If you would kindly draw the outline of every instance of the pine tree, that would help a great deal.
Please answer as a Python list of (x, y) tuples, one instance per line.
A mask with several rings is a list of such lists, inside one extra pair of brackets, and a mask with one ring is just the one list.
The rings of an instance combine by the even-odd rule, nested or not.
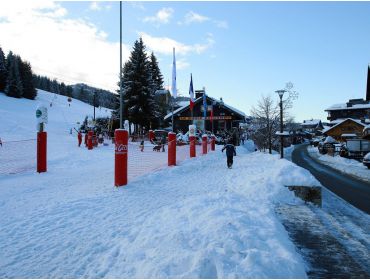
[(30, 64), (31, 63), (22, 61), (20, 57), (18, 57), (18, 62), (20, 67), (19, 67), (22, 84), (23, 90), (23, 97), (29, 99), (35, 99), (37, 92), (34, 85), (33, 78), (32, 69)]
[(0, 46), (0, 92), (4, 92), (6, 85), (7, 77), (7, 73), (6, 62), (4, 53)]
[(151, 74), (151, 78), (153, 82), (154, 90), (160, 90), (164, 89), (163, 86), (164, 82), (163, 80), (163, 76), (161, 73), (160, 68), (159, 68), (157, 59), (153, 52), (152, 52), (150, 57), (150, 61), (149, 65)]
[(7, 84), (5, 90), (5, 94), (11, 97), (20, 98), (22, 97), (23, 93), (23, 89), (19, 68), (19, 63), (18, 58), (14, 56), (12, 52), (9, 52), (9, 53), (7, 57), (7, 67), (8, 71)]
[[(132, 123), (148, 128), (158, 121), (159, 113), (158, 114), (159, 109), (154, 99), (155, 87), (151, 72), (150, 61), (146, 53), (146, 48), (141, 38), (135, 42), (128, 62), (126, 62), (123, 68), (123, 75), (122, 82), (124, 101), (124, 109), (123, 113), (124, 119), (128, 119)], [(114, 115), (119, 116), (119, 108)], [(119, 96), (117, 102), (119, 103)]]

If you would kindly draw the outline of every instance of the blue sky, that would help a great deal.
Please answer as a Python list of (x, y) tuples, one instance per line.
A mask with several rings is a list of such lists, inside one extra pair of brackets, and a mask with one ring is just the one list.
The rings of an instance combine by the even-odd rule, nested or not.
[[(300, 96), (294, 103), (291, 113), (297, 121), (312, 118), (327, 119), (324, 109), (335, 103), (342, 103), (351, 98), (365, 98), (367, 66), (370, 62), (370, 2), (123, 2), (123, 40), (126, 58), (135, 40), (142, 36), (149, 51), (153, 51), (159, 59), (160, 67), (164, 76), (166, 84), (171, 83), (172, 46), (176, 46), (176, 52), (178, 68), (177, 75), (177, 84), (181, 95), (187, 95), (190, 81), (190, 73), (193, 73), (194, 87), (199, 90), (204, 86), (208, 94), (217, 98), (222, 97), (226, 102), (249, 114), (251, 107), (257, 103), (261, 96), (270, 94), (278, 99), (275, 90), (283, 88), (287, 81), (292, 81)], [(83, 47), (80, 54), (74, 60), (82, 60), (75, 67), (61, 66), (65, 63), (73, 64), (66, 58), (59, 62), (55, 59), (52, 72), (47, 62), (37, 68), (39, 72), (59, 73), (68, 81), (82, 80), (111, 89), (115, 87), (119, 68), (116, 61), (117, 56), (109, 53), (118, 53), (119, 31), (119, 2), (58, 2), (46, 8), (39, 9), (39, 13), (55, 12), (54, 22), (72, 21), (68, 34), (73, 33), (74, 24), (80, 35), (72, 38), (73, 42), (59, 42), (57, 46), (73, 52)], [(109, 55), (110, 64), (99, 62), (99, 67), (94, 68), (94, 62), (105, 57)], [(32, 62), (39, 63), (29, 48), (24, 51)], [(56, 32), (63, 32), (64, 27), (56, 27)], [(98, 72), (109, 68), (111, 74)], [(90, 58), (82, 59), (87, 51)], [(87, 44), (79, 43), (86, 39)], [(45, 39), (44, 46), (49, 43)], [(95, 45), (100, 47), (88, 47)]]

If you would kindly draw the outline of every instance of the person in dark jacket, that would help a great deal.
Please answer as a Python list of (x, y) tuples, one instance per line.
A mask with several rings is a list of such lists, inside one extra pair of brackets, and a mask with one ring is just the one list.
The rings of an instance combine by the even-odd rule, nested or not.
[(222, 153), (226, 148), (227, 164), (228, 168), (231, 168), (233, 164), (233, 156), (236, 156), (236, 150), (234, 145), (229, 140), (228, 144), (226, 144), (222, 149)]

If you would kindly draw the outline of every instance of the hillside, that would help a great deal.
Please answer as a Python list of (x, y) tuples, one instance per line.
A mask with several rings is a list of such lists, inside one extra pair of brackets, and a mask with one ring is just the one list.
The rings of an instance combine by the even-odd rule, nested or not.
[[(62, 96), (41, 90), (38, 90), (38, 94), (35, 100), (19, 99), (7, 97), (4, 93), (0, 93), (0, 113), (1, 117), (0, 128), (0, 138), (4, 141), (13, 141), (36, 138), (36, 108), (40, 105), (45, 105), (48, 109), (48, 123), (46, 126), (46, 131), (50, 132), (49, 137), (56, 137), (54, 138), (64, 137), (69, 134), (70, 129), (74, 127), (79, 128), (77, 122), (82, 123), (86, 116), (93, 116), (93, 107), (81, 101), (74, 99), (69, 103), (66, 96)], [(96, 108), (96, 117), (111, 116), (111, 110), (104, 108)], [(52, 102), (52, 107), (49, 106)]]

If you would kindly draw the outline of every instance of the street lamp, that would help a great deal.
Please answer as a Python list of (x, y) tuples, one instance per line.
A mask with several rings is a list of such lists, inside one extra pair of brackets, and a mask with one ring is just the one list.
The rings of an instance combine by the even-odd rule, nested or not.
[(278, 91), (274, 91), (279, 94), (280, 100), (280, 143), (281, 141), (280, 152), (281, 158), (285, 157), (284, 156), (283, 151), (284, 145), (283, 140), (284, 142), (283, 133), (283, 111), (282, 100), (283, 96), (286, 91), (287, 90), (276, 90)]

